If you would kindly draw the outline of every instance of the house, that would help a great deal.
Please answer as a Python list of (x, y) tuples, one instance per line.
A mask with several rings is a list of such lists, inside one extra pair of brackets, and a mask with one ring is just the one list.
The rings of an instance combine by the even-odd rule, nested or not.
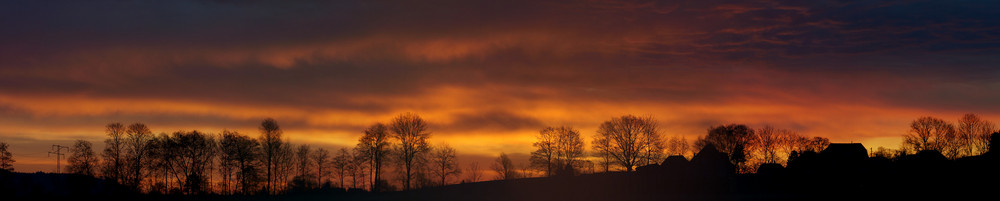
[(868, 159), (868, 153), (866, 148), (860, 143), (831, 143), (828, 147), (820, 152), (819, 155), (826, 160), (831, 161), (859, 161), (863, 160)]

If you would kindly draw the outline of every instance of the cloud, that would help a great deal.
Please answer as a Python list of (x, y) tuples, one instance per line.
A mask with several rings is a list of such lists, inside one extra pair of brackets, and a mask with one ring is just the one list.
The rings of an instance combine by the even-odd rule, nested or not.
[(487, 112), (478, 112), (467, 114), (460, 114), (455, 116), (453, 121), (445, 125), (439, 126), (444, 130), (456, 132), (469, 131), (491, 131), (500, 133), (514, 131), (540, 129), (546, 127), (541, 120), (501, 111), (489, 111)]
[(709, 126), (722, 123), (768, 124), (840, 140), (898, 136), (908, 120), (928, 114), (948, 119), (970, 111), (992, 118), (1000, 117), (997, 77), (1000, 72), (995, 66), (1000, 45), (1000, 4), (975, 1), (753, 1), (593, 1), (568, 3), (548, 1), (439, 1), (428, 2), (318, 1), (127, 1), (4, 1), (0, 7), (0, 93), (0, 135), (42, 140), (66, 140), (83, 136), (101, 136), (101, 126), (112, 121), (145, 122), (158, 132), (198, 129), (211, 133), (230, 128), (253, 135), (261, 118), (276, 117), (295, 142), (349, 147), (363, 128), (403, 112), (416, 112), (433, 124), (434, 142), (448, 142), (463, 152), (472, 154), (527, 153), (534, 134), (544, 126), (573, 126), (589, 137), (602, 121), (625, 114), (650, 115), (660, 120), (666, 135), (683, 135), (692, 140)]

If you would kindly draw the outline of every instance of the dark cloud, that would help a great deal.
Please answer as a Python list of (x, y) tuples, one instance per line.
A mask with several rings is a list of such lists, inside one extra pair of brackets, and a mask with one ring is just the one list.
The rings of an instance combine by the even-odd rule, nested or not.
[[(67, 128), (37, 129), (29, 133), (86, 128), (100, 132), (100, 126), (110, 121), (139, 121), (162, 127), (226, 127), (253, 128), (260, 118), (273, 115), (286, 127), (307, 130), (331, 130), (356, 133), (367, 123), (385, 121), (396, 112), (415, 111), (449, 121), (435, 126), (433, 132), (451, 136), (474, 132), (506, 134), (548, 126), (539, 118), (566, 114), (523, 115), (535, 110), (571, 110), (572, 114), (612, 110), (644, 111), (637, 106), (683, 109), (716, 106), (727, 110), (689, 109), (712, 114), (683, 114), (685, 119), (663, 123), (685, 132), (699, 133), (709, 125), (763, 116), (781, 119), (773, 124), (812, 132), (822, 120), (790, 117), (744, 108), (748, 105), (787, 105), (798, 109), (844, 105), (940, 112), (969, 111), (1000, 115), (998, 89), (1000, 41), (1000, 3), (978, 1), (727, 1), (632, 1), (602, 0), (582, 2), (538, 1), (189, 1), (5, 1), (0, 4), (0, 87), (0, 112), (6, 125), (62, 125)], [(58, 113), (44, 110), (78, 103), (80, 112)], [(600, 123), (581, 120), (554, 120), (581, 124), (582, 128)], [(219, 111), (222, 106), (254, 111)], [(6, 132), (21, 135), (29, 132)]]
[[(893, 75), (925, 80), (932, 76), (960, 79), (968, 76), (996, 74), (997, 70), (973, 65), (922, 59), (932, 55), (972, 53), (986, 59), (1000, 48), (1000, 14), (995, 3), (971, 1), (948, 2), (930, 1), (868, 1), (864, 2), (734, 1), (594, 1), (581, 5), (556, 2), (516, 1), (492, 2), (463, 1), (411, 2), (322, 2), (318, 1), (276, 2), (177, 1), (163, 2), (129, 1), (66, 2), (7, 1), (0, 23), (9, 31), (0, 35), (5, 44), (0, 69), (4, 91), (15, 94), (80, 93), (101, 97), (144, 97), (272, 105), (287, 104), (310, 107), (353, 108), (366, 111), (388, 111), (388, 106), (345, 101), (357, 95), (412, 96), (437, 86), (457, 85), (473, 87), (490, 84), (555, 88), (574, 94), (573, 89), (611, 89), (615, 96), (595, 96), (601, 98), (713, 101), (744, 91), (724, 89), (733, 86), (793, 88), (797, 86), (817, 88), (808, 78), (781, 86), (760, 86), (761, 80), (744, 76), (773, 72), (748, 70), (740, 65), (760, 67), (798, 76), (850, 75), (872, 71), (904, 74)], [(404, 49), (444, 40), (485, 41), (503, 34), (514, 34), (512, 39), (486, 45), (441, 63), (415, 61)], [(376, 40), (357, 49), (347, 50), (349, 59), (338, 59), (322, 53), (323, 49), (350, 45), (344, 42)], [(281, 57), (289, 62), (291, 69), (273, 69), (274, 63), (255, 59), (297, 49), (303, 53)], [(212, 58), (231, 51), (235, 61), (213, 62)], [(540, 35), (544, 44), (534, 44), (523, 35)], [(575, 95), (595, 99), (592, 91)], [(958, 90), (958, 97), (973, 96)], [(118, 53), (99, 53), (112, 48)], [(442, 48), (459, 48), (453, 44)]]
[(455, 120), (445, 125), (438, 126), (441, 130), (448, 133), (459, 134), (468, 131), (484, 131), (501, 132), (499, 133), (517, 131), (525, 129), (527, 130), (540, 129), (547, 127), (540, 120), (530, 117), (524, 116), (502, 111), (489, 111), (489, 112), (466, 114), (461, 114), (453, 116)]

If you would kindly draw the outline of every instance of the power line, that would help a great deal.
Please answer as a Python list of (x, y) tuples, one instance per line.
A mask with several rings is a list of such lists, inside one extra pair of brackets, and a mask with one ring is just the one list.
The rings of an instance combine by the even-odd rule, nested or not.
[(60, 164), (60, 158), (64, 155), (62, 152), (63, 149), (66, 149), (68, 152), (70, 147), (58, 145), (52, 145), (52, 149), (55, 151), (49, 151), (48, 153), (50, 158), (54, 153), (57, 157), (57, 166), (56, 173), (61, 173)]

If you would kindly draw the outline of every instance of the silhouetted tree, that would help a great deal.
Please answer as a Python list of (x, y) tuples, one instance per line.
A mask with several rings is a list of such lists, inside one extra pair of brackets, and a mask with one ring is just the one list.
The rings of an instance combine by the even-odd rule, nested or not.
[[(413, 170), (413, 176), (411, 188), (416, 189), (429, 187), (433, 187), (438, 185), (435, 177), (431, 173), (431, 168), (429, 164), (429, 157), (422, 157), (416, 163)], [(430, 153), (426, 154), (429, 155)]]
[(580, 161), (581, 165), (580, 164), (581, 168), (579, 168), (579, 172), (577, 173), (584, 174), (591, 174), (595, 173), (595, 164), (593, 161), (589, 160), (582, 160)]
[(150, 130), (145, 124), (139, 123), (135, 123), (128, 126), (125, 132), (126, 136), (123, 144), (124, 146), (125, 162), (124, 181), (126, 185), (136, 189), (140, 188), (144, 179), (148, 173), (150, 158), (148, 157), (151, 153), (150, 144), (154, 136)]
[(977, 115), (969, 113), (959, 119), (957, 127), (957, 135), (961, 143), (958, 147), (962, 150), (962, 155), (968, 156), (986, 153), (988, 144), (989, 135), (997, 129), (994, 123), (984, 120)]
[(604, 138), (595, 138), (592, 142), (593, 156), (599, 158), (600, 160), (599, 164), (602, 168), (604, 172), (609, 172), (613, 163), (612, 155), (605, 151), (606, 147), (610, 147), (608, 139)]
[(987, 151), (985, 152), (990, 153), (992, 149), (993, 151), (998, 146), (1000, 146), (1000, 143), (995, 142), (995, 140), (1000, 140), (1000, 139), (997, 138), (1000, 137), (1000, 131), (995, 131), (997, 132), (994, 132), (987, 137)]
[(951, 141), (955, 135), (955, 129), (953, 125), (943, 120), (937, 118), (926, 116), (928, 117), (921, 117), (913, 121), (910, 126), (911, 128), (908, 134), (904, 136), (904, 143), (917, 152), (928, 150), (942, 151)]
[(219, 166), (218, 169), (218, 173), (221, 177), (220, 186), (218, 190), (218, 193), (226, 195), (235, 194), (235, 187), (236, 161), (234, 160), (234, 156), (230, 154), (232, 148), (230, 144), (226, 144), (226, 133), (231, 131), (225, 130), (224, 129), (223, 134), (220, 134), (218, 144), (218, 152), (219, 152), (217, 157)]
[(425, 153), (430, 149), (427, 140), (430, 136), (430, 133), (426, 132), (427, 128), (426, 122), (421, 118), (415, 114), (411, 113), (405, 113), (394, 118), (390, 126), (392, 137), (398, 141), (397, 145), (394, 150), (399, 162), (404, 167), (400, 168), (404, 171), (404, 190), (411, 190), (411, 181), (414, 174), (414, 170)]
[(0, 142), (0, 169), (8, 171), (14, 171), (13, 164), (13, 163), (17, 161), (13, 159), (12, 153), (8, 151), (9, 147), (9, 145), (5, 142)]
[(311, 156), (316, 172), (316, 184), (320, 185), (324, 185), (325, 181), (326, 176), (330, 174), (330, 170), (329, 167), (331, 162), (330, 155), (329, 151), (323, 148), (319, 148), (313, 152)]
[(882, 157), (886, 158), (891, 159), (895, 157), (895, 151), (881, 146), (877, 147), (872, 153), (872, 157)]
[(295, 163), (293, 146), (287, 142), (279, 150), (278, 160), (281, 163), (277, 163), (276, 168), (274, 172), (275, 180), (274, 185), (276, 185), (274, 189), (276, 191), (273, 193), (280, 193), (285, 190), (287, 186), (283, 186), (293, 175), (295, 167), (294, 163)]
[(812, 151), (817, 153), (823, 150), (828, 146), (830, 145), (830, 141), (828, 138), (820, 137), (817, 136), (810, 139), (806, 141), (806, 146), (805, 150)]
[[(313, 174), (312, 161), (310, 156), (312, 151), (308, 145), (300, 145), (297, 149), (295, 155), (296, 167), (298, 174), (297, 176), (307, 180), (307, 184), (311, 184), (313, 180), (314, 175)], [(305, 186), (310, 188), (314, 186)]]
[(345, 185), (345, 181), (346, 175), (349, 175), (350, 167), (350, 161), (352, 157), (351, 153), (345, 148), (341, 148), (337, 154), (334, 158), (332, 163), (332, 167), (337, 176), (339, 180), (339, 187), (344, 189)]
[(680, 137), (674, 136), (668, 140), (667, 147), (666, 151), (668, 155), (686, 155), (687, 152), (691, 149), (687, 141), (684, 137)]
[[(760, 159), (752, 166), (756, 167), (756, 164), (763, 163), (783, 163), (782, 159), (787, 158), (791, 151), (802, 149), (803, 143), (809, 143), (802, 140), (805, 140), (794, 132), (786, 129), (778, 129), (766, 124), (764, 127), (757, 129), (751, 143), (754, 147), (753, 154), (756, 157), (752, 157)], [(829, 144), (829, 140), (824, 138), (819, 138), (819, 142), (824, 147)]]
[(580, 132), (570, 127), (562, 127), (556, 130), (561, 130), (557, 142), (557, 162), (563, 170), (567, 165), (573, 169), (580, 167), (580, 158), (584, 157), (584, 141), (580, 134)]
[(150, 176), (153, 183), (149, 189), (151, 193), (170, 193), (170, 191), (175, 189), (171, 185), (177, 182), (170, 182), (178, 180), (170, 174), (171, 172), (174, 158), (176, 158), (177, 153), (169, 149), (171, 141), (171, 136), (165, 133), (161, 133), (153, 137), (150, 143), (150, 154), (148, 158), (150, 159), (149, 165)]
[[(745, 148), (741, 145), (737, 145), (736, 147), (730, 155), (730, 161), (731, 161), (735, 164), (744, 164), (747, 160), (747, 155), (745, 151)], [(746, 172), (749, 170), (745, 168), (751, 168), (749, 167), (739, 167), (742, 168), (740, 172)]]
[(491, 167), (497, 174), (496, 180), (508, 180), (515, 179), (519, 178), (516, 168), (514, 164), (511, 160), (505, 153), (501, 153), (498, 158), (497, 157)]
[(360, 153), (353, 149), (352, 152), (348, 158), (347, 162), (348, 162), (347, 168), (350, 174), (352, 183), (352, 188), (357, 188), (366, 186), (366, 177), (368, 169), (367, 162), (368, 162), (364, 155)]
[(386, 126), (381, 123), (375, 123), (364, 130), (364, 135), (359, 140), (356, 149), (363, 154), (368, 161), (371, 168), (372, 182), (371, 191), (379, 191), (378, 186), (381, 186), (378, 182), (382, 181), (381, 175), (382, 175), (381, 169), (387, 160), (391, 150), (391, 146), (390, 137)]
[(549, 127), (540, 131), (536, 137), (537, 141), (532, 144), (536, 150), (531, 153), (529, 160), (531, 164), (546, 171), (546, 176), (551, 176), (552, 173), (555, 167), (558, 167), (554, 163), (556, 159), (556, 150), (558, 134), (554, 127)]
[(455, 149), (446, 144), (443, 144), (433, 150), (430, 159), (432, 166), (431, 173), (440, 179), (440, 185), (447, 185), (447, 178), (451, 176), (457, 176), (461, 174), (461, 170), (458, 163), (457, 159), (457, 155)]
[[(530, 164), (522, 164), (524, 165), (516, 166), (519, 169), (517, 170), (519, 178), (528, 178), (535, 177), (535, 173), (533, 167), (532, 169)], [(556, 170), (557, 174), (559, 172), (559, 168), (557, 168)]]
[(221, 152), (220, 159), (223, 167), (231, 166), (235, 174), (235, 180), (238, 185), (238, 191), (242, 194), (249, 194), (254, 192), (258, 189), (258, 185), (261, 179), (260, 177), (261, 163), (260, 159), (261, 151), (259, 142), (247, 136), (231, 131), (223, 131), (222, 138), (219, 143)]
[(468, 178), (470, 182), (477, 182), (481, 179), (482, 175), (480, 167), (478, 162), (474, 162), (470, 163), (468, 168), (466, 172), (469, 174)]
[[(700, 148), (710, 144), (717, 148), (720, 151), (729, 155), (730, 162), (736, 165), (741, 172), (745, 172), (751, 168), (745, 163), (746, 159), (746, 150), (754, 148), (754, 139), (756, 138), (754, 130), (745, 125), (739, 124), (730, 124), (728, 125), (722, 125), (709, 128), (708, 133), (704, 138), (700, 137), (696, 142), (696, 147)], [(739, 156), (736, 155), (737, 151), (741, 152)]]
[(783, 143), (778, 144), (778, 150), (785, 154), (790, 154), (794, 151), (798, 153), (801, 152), (806, 151), (809, 143), (811, 140), (792, 131), (789, 131), (783, 135)]
[(567, 164), (571, 165), (579, 165), (575, 163), (583, 156), (583, 141), (578, 131), (570, 127), (561, 126), (563, 127), (549, 127), (542, 129), (536, 137), (537, 141), (532, 145), (537, 149), (531, 153), (530, 161), (532, 166), (534, 166), (545, 171), (546, 176), (551, 176), (554, 170), (561, 168)]
[(991, 133), (993, 134), (988, 134), (980, 135), (978, 139), (976, 141), (976, 146), (980, 147), (980, 152), (982, 152), (978, 154), (984, 154), (990, 152), (992, 146), (990, 145), (993, 145), (992, 141), (994, 134), (999, 133), (1000, 133), (993, 124), (990, 124), (991, 126), (985, 129), (993, 130), (995, 131)]
[(269, 118), (264, 120), (259, 128), (262, 134), (259, 139), (262, 151), (261, 152), (265, 182), (264, 189), (267, 193), (272, 194), (276, 193), (280, 190), (278, 186), (284, 184), (287, 179), (288, 174), (292, 166), (292, 162), (293, 158), (290, 144), (281, 139), (283, 133), (278, 124), (274, 119)]
[(70, 173), (86, 175), (90, 176), (94, 176), (96, 171), (96, 167), (98, 163), (98, 159), (94, 152), (92, 148), (92, 143), (84, 140), (77, 140), (74, 144), (71, 149), (72, 154), (67, 158), (69, 164), (68, 169)]
[(729, 154), (733, 153), (737, 147), (747, 148), (753, 142), (754, 136), (754, 130), (745, 125), (739, 124), (730, 124), (728, 125), (722, 125), (709, 128), (708, 133), (704, 138), (700, 137), (696, 142), (696, 147), (703, 147), (708, 144), (712, 144), (721, 152)]
[(106, 126), (106, 134), (108, 137), (105, 141), (105, 148), (102, 154), (104, 163), (102, 166), (102, 173), (105, 179), (119, 183), (123, 183), (122, 179), (124, 178), (125, 164), (125, 126), (120, 123), (111, 123)]
[(178, 184), (182, 189), (185, 194), (202, 194), (209, 190), (208, 185), (208, 177), (211, 173), (212, 162), (214, 158), (217, 148), (217, 144), (215, 140), (212, 136), (196, 131), (185, 132), (179, 131), (174, 133), (168, 138), (158, 140), (156, 147), (159, 156), (164, 157), (165, 165), (170, 175), (175, 179), (174, 183)]
[(761, 157), (763, 163), (776, 163), (780, 160), (778, 154), (778, 149), (783, 140), (781, 134), (779, 130), (769, 125), (763, 127), (756, 130), (756, 134), (753, 139), (756, 148), (755, 150), (759, 153), (759, 157)]
[(657, 163), (663, 152), (663, 144), (657, 126), (657, 122), (650, 117), (638, 117), (631, 115), (627, 115), (604, 122), (599, 128), (594, 140), (594, 147), (595, 151), (603, 152), (609, 156), (616, 163), (630, 172), (636, 167), (651, 163)]

